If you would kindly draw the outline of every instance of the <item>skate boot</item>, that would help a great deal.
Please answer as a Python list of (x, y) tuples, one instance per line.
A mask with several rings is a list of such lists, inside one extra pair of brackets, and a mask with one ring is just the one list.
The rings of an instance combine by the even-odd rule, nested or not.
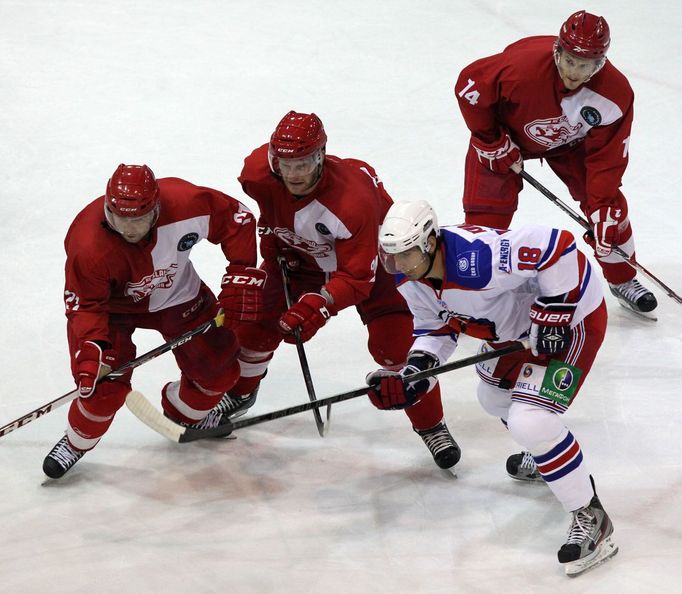
[(53, 448), (43, 461), (43, 471), (49, 478), (56, 479), (61, 478), (87, 451), (75, 449), (69, 442), (65, 435)]
[(460, 459), (461, 455), (461, 451), (448, 429), (445, 423), (442, 421), (434, 427), (426, 430), (414, 430), (422, 439), (431, 453), (437, 465), (442, 469), (450, 469), (455, 466)]
[(567, 542), (558, 550), (558, 559), (560, 563), (565, 564), (565, 571), (568, 576), (574, 577), (602, 563), (617, 553), (619, 549), (612, 538), (613, 526), (596, 493), (588, 505), (572, 512), (572, 519), (569, 527)]
[(229, 418), (237, 418), (243, 415), (255, 404), (259, 388), (258, 385), (255, 390), (249, 394), (244, 396), (230, 396), (229, 394), (225, 394), (220, 402), (213, 410), (218, 410)]
[(520, 453), (509, 456), (506, 463), (507, 474), (513, 479), (532, 482), (544, 482), (544, 480), (539, 472), (536, 464), (530, 452), (525, 451)]
[(653, 318), (654, 314), (646, 315), (657, 307), (657, 301), (653, 293), (640, 284), (636, 278), (629, 281), (616, 285), (609, 283), (609, 287), (611, 292), (618, 300), (622, 306), (644, 317)]

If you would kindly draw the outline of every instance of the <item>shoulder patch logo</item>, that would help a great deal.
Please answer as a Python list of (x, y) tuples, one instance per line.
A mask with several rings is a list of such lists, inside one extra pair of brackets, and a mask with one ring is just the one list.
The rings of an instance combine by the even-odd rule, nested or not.
[(186, 251), (190, 249), (199, 241), (199, 236), (196, 232), (192, 232), (184, 235), (179, 241), (177, 247), (177, 251)]
[(315, 228), (320, 234), (325, 235), (329, 235), (332, 233), (331, 232), (323, 223), (319, 222), (315, 224)]
[(599, 125), (602, 121), (602, 117), (600, 113), (596, 108), (589, 106), (585, 106), (580, 110), (580, 114), (587, 124), (593, 127)]

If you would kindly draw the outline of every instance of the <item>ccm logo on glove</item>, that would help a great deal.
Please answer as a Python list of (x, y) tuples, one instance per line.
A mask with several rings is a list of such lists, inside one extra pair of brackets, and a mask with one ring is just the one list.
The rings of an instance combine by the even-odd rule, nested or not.
[(252, 275), (231, 274), (227, 273), (222, 277), (221, 287), (230, 284), (263, 287), (266, 278), (260, 277), (256, 277)]

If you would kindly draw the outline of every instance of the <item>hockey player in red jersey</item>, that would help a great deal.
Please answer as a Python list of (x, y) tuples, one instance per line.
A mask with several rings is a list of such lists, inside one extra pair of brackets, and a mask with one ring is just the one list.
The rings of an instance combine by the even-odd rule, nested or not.
[(498, 54), (477, 60), (463, 69), (455, 86), (455, 94), (466, 124), (471, 132), (470, 146), (466, 158), (463, 203), (467, 223), (508, 229), (517, 205), (523, 180), (509, 168), (525, 159), (543, 159), (563, 182), (593, 226), (594, 239), (588, 238), (612, 292), (625, 307), (644, 314), (657, 307), (656, 297), (636, 280), (636, 270), (611, 251), (614, 244), (633, 256), (635, 248), (626, 199), (619, 188), (627, 165), (633, 112), (633, 92), (625, 76), (608, 61), (606, 56), (610, 43), (609, 26), (604, 18), (582, 11), (570, 16), (562, 26), (558, 36), (534, 36), (517, 41)]
[[(304, 342), (310, 339), (341, 310), (355, 306), (369, 333), (368, 348), (375, 361), (384, 368), (399, 369), (404, 365), (412, 334), (412, 318), (391, 277), (377, 267), (378, 229), (392, 201), (372, 167), (361, 160), (339, 158), (325, 153), (327, 137), (321, 120), (315, 115), (291, 111), (282, 118), (268, 143), (256, 149), (246, 159), (239, 180), (245, 192), (258, 203), (261, 215), (258, 222), (263, 269), (268, 274), (264, 292), (266, 316), (262, 322), (242, 324), (239, 329), (241, 377), (222, 404), (236, 415), (243, 414), (255, 401), (257, 390), (275, 350), (282, 340), (293, 344), (297, 331)], [(439, 467), (451, 468), (459, 461), (460, 452), (444, 421), (439, 388), (420, 395), (405, 411), (414, 429), (424, 440)], [(286, 259), (294, 304), (287, 309), (278, 258)]]
[(579, 443), (562, 419), (583, 385), (603, 341), (608, 319), (603, 294), (586, 256), (577, 249), (573, 236), (567, 231), (532, 225), (513, 230), (498, 230), (466, 224), (440, 229), (433, 209), (424, 200), (394, 204), (387, 213), (380, 231), (380, 258), (386, 270), (397, 275), (398, 288), (413, 312), (415, 336), (405, 368), (391, 375), (382, 369), (367, 376), (375, 404), (384, 407), (411, 401), (424, 384), (435, 384), (435, 378), (410, 383), (412, 373), (442, 365), (455, 352), (461, 333), (482, 340), (481, 351), (500, 348), (518, 340), (529, 339), (530, 349), (478, 364), (478, 400), (486, 412), (501, 419), (511, 435), (527, 452), (509, 457), (506, 470), (513, 478), (546, 483), (567, 512), (572, 514), (568, 539), (557, 554), (569, 575), (577, 575), (618, 552), (612, 538), (613, 526), (596, 493)]
[[(105, 195), (94, 200), (77, 215), (66, 236), (65, 297), (68, 341), (73, 375), (80, 395), (70, 406), (66, 434), (46, 457), (42, 468), (50, 478), (60, 478), (104, 436), (131, 388), (131, 372), (111, 381), (96, 382), (99, 376), (135, 358), (136, 349), (131, 336), (137, 328), (157, 329), (167, 341), (213, 318), (221, 306), (225, 313), (225, 325), (195, 337), (173, 351), (182, 377), (163, 386), (161, 401), (165, 415), (179, 422), (203, 428), (215, 427), (226, 418), (216, 406), (239, 377), (238, 344), (230, 327), (246, 319), (258, 319), (262, 312), (262, 289), (267, 274), (256, 267), (256, 224), (253, 214), (237, 200), (210, 188), (200, 187), (178, 178), (156, 179), (150, 167), (120, 164), (108, 182)], [(228, 263), (218, 301), (199, 277), (189, 259), (191, 248), (203, 238), (220, 245)]]

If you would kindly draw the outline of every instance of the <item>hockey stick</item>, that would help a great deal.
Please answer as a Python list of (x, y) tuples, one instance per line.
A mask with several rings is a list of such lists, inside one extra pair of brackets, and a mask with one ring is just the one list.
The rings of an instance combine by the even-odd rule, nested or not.
[[(211, 329), (222, 326), (224, 321), (224, 315), (221, 309), (218, 314), (212, 319), (166, 343), (128, 362), (98, 379), (97, 383), (106, 380), (111, 380), (122, 376), (129, 370), (136, 368), (177, 347), (189, 341), (194, 337)], [(0, 437), (5, 435), (27, 424), (78, 397), (78, 390), (73, 390), (57, 398), (0, 428)]]
[[(131, 412), (152, 429), (174, 442), (183, 443), (214, 437), (226, 437), (236, 430), (315, 409), (348, 400), (367, 394), (370, 388), (365, 386), (354, 390), (286, 408), (234, 422), (230, 421), (212, 429), (195, 429), (179, 425), (166, 417), (147, 400), (140, 392), (134, 391), (128, 394), (126, 404)], [(522, 341), (498, 350), (493, 350), (455, 361), (411, 375), (409, 381), (415, 381), (472, 365), (529, 348), (528, 341)]]
[[(297, 328), (294, 333), (297, 351), (302, 373), (310, 401), (314, 403), (317, 399), (303, 343)], [(282, 278), (287, 308), (292, 307), (292, 302), (290, 282), (287, 265), (285, 259), (281, 257), (278, 260), (282, 274)], [(319, 409), (313, 409), (316, 426), (320, 437), (324, 437), (328, 433), (330, 421), (331, 406), (327, 406), (326, 425), (322, 420)]]
[[(591, 225), (583, 218), (523, 169), (519, 165), (515, 163), (510, 168), (571, 217), (575, 221), (579, 224), (593, 237), (593, 231)], [(675, 301), (682, 304), (682, 298), (674, 291), (618, 246), (613, 246), (612, 251), (619, 256), (634, 268), (645, 275)]]

